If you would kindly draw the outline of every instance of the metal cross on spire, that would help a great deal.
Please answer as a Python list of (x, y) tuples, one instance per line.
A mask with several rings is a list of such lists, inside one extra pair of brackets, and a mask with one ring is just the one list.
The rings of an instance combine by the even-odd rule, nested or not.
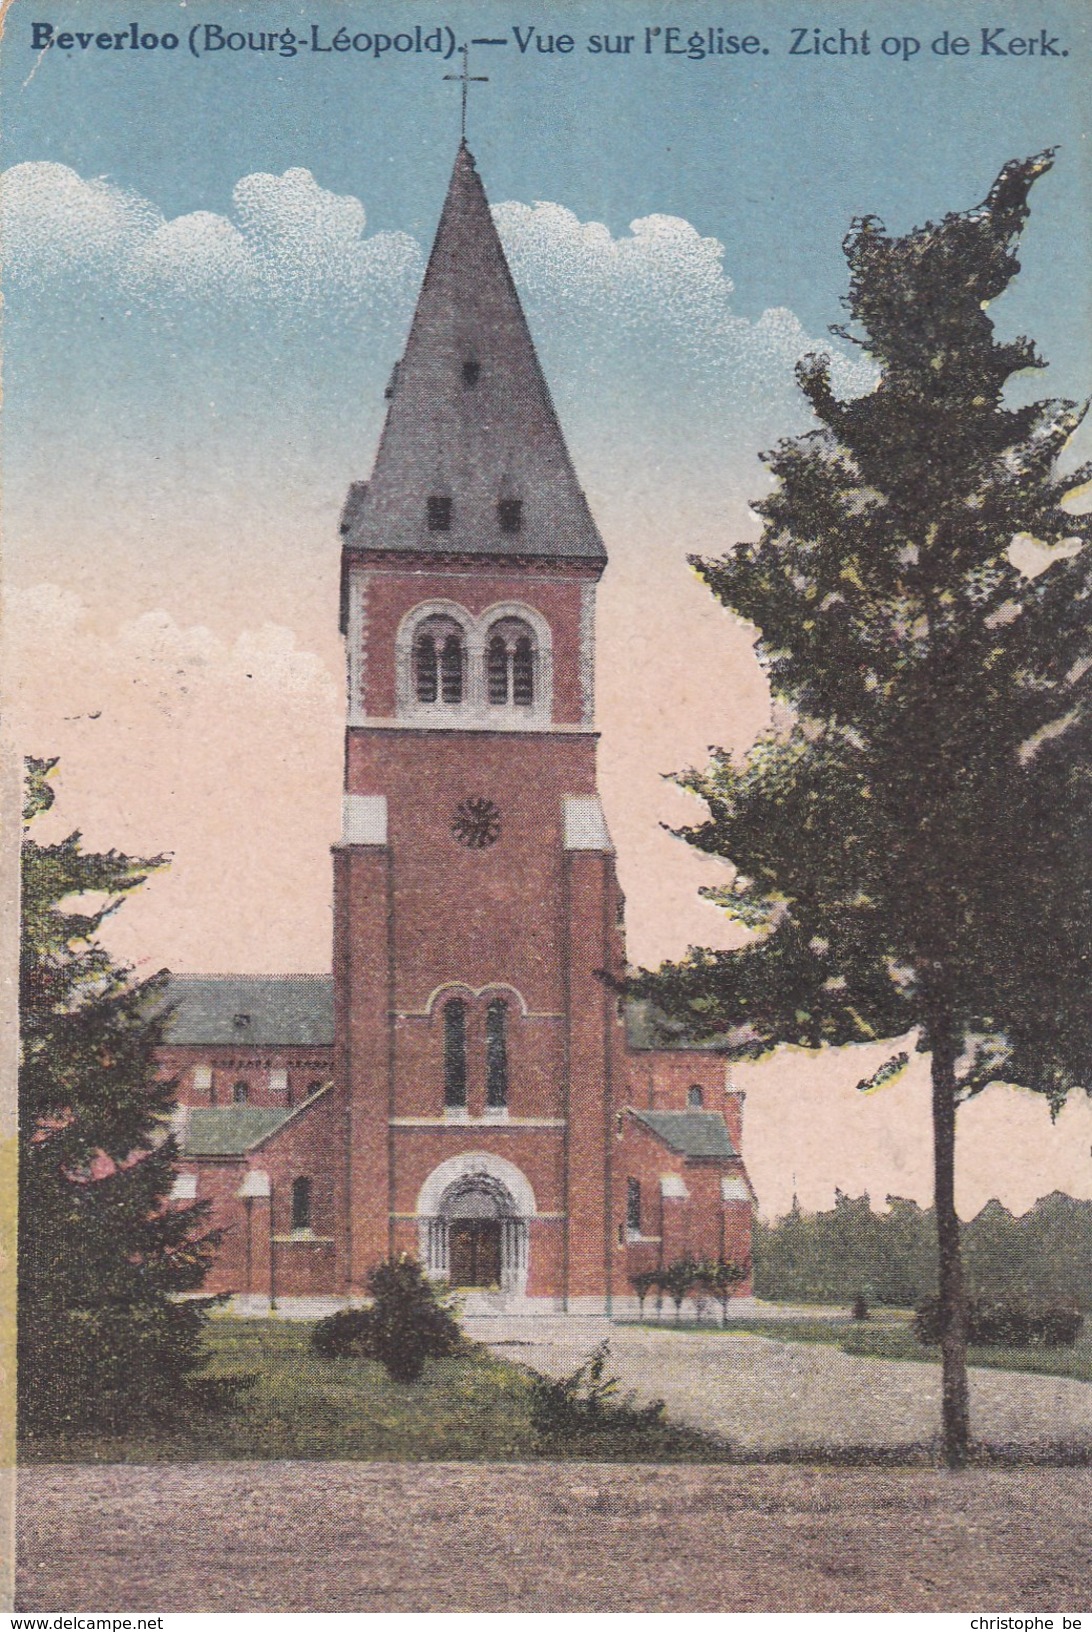
[(461, 85), (461, 138), (464, 143), (466, 139), (468, 89), (469, 83), (488, 83), (488, 76), (470, 76), (469, 71), (468, 55), (469, 51), (468, 45), (464, 43), (460, 48), (463, 66), (461, 74), (445, 74), (445, 81), (458, 81)]

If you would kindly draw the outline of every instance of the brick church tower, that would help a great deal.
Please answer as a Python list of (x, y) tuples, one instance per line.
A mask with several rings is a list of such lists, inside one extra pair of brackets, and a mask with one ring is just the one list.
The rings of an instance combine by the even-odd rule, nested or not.
[(749, 1264), (753, 1197), (740, 1153), (741, 1098), (726, 1081), (724, 1039), (697, 1043), (642, 1004), (620, 1004), (603, 976), (623, 973), (622, 903), (595, 779), (594, 600), (606, 553), (576, 478), (472, 157), (461, 144), (407, 344), (388, 387), (389, 410), (370, 482), (352, 484), (342, 515), (342, 623), (349, 669), (342, 836), (334, 848), (333, 974), (175, 976), (160, 1070), (180, 1091), (178, 1200), (207, 1199), (223, 1242), (207, 1289), (237, 1294), (242, 1309), (341, 1303), (366, 1291), (368, 1272), (391, 1253), (409, 1252), (435, 1277), (508, 1306), (608, 1312), (630, 1297), (630, 1277), (694, 1255)]
[(356, 1290), (377, 1258), (404, 1249), (459, 1285), (498, 1286), (510, 1294), (600, 1301), (611, 1285), (611, 1201), (616, 1055), (622, 1037), (616, 1002), (598, 974), (622, 968), (620, 908), (611, 847), (596, 791), (593, 673), (594, 595), (607, 557), (572, 466), (471, 153), (461, 144), (405, 352), (388, 387), (390, 407), (370, 482), (352, 485), (343, 516), (343, 622), (349, 666), (343, 837), (335, 849), (335, 1074), (346, 1094), (347, 1285)]

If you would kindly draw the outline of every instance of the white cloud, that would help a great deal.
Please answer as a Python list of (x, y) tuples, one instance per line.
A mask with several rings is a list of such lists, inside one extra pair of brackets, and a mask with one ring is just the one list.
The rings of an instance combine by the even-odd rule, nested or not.
[(419, 246), (408, 234), (387, 231), (365, 237), (366, 215), (360, 200), (323, 189), (308, 170), (294, 167), (281, 176), (257, 173), (241, 178), (233, 192), (234, 219), (203, 210), (168, 220), (156, 206), (102, 178), (88, 181), (65, 165), (28, 161), (6, 172), (0, 206), (9, 280), (35, 287), (63, 277), (77, 287), (87, 277), (110, 280), (121, 294), (155, 302), (159, 297), (302, 303), (314, 301), (368, 303), (378, 296), (408, 297), (421, 277), (423, 263)]
[[(30, 162), (14, 166), (4, 177), (2, 225), (11, 284), (36, 286), (65, 277), (76, 290), (88, 278), (111, 281), (126, 299), (248, 303), (358, 314), (391, 301), (409, 305), (425, 266), (422, 247), (400, 231), (366, 234), (366, 210), (360, 199), (327, 191), (305, 168), (243, 176), (233, 190), (233, 217), (201, 210), (168, 220), (154, 204), (101, 178), (87, 181), (63, 164)], [(546, 324), (581, 330), (581, 345), (612, 349), (634, 341), (669, 348), (692, 368), (752, 387), (771, 374), (790, 384), (794, 361), (807, 350), (826, 349), (835, 359), (835, 384), (847, 393), (868, 389), (874, 378), (868, 364), (807, 335), (791, 310), (772, 308), (752, 323), (731, 310), (732, 282), (724, 269), (724, 246), (678, 217), (658, 213), (632, 221), (629, 233), (615, 238), (601, 222), (584, 222), (561, 204), (506, 202), (493, 212), (519, 288)]]
[(147, 720), (148, 711), (188, 732), (201, 729), (209, 717), (229, 719), (290, 708), (336, 718), (340, 688), (319, 655), (299, 648), (295, 631), (268, 623), (226, 639), (201, 625), (181, 625), (165, 610), (149, 611), (105, 631), (77, 594), (50, 582), (21, 589), (10, 585), (4, 595), (7, 686), (17, 731), (31, 741), (45, 727), (52, 729), (62, 720), (97, 715), (116, 720)]
[(103, 179), (85, 180), (68, 167), (58, 163), (35, 162), (18, 164), (4, 173), (0, 207), (6, 265), (9, 276), (34, 282), (77, 269), (116, 273), (154, 232), (163, 217), (153, 205), (136, 194), (126, 192)]
[(836, 388), (850, 394), (868, 390), (876, 380), (871, 366), (858, 357), (847, 358), (826, 339), (810, 338), (793, 312), (785, 308), (768, 308), (755, 323), (732, 312), (733, 283), (723, 268), (724, 246), (716, 238), (702, 237), (686, 219), (659, 214), (633, 220), (629, 235), (614, 238), (602, 223), (582, 223), (571, 211), (555, 203), (523, 204), (509, 201), (493, 210), (516, 281), (532, 304), (623, 334), (653, 335), (661, 348), (665, 343), (708, 372), (731, 370), (736, 381), (752, 385), (773, 372), (790, 382), (795, 361), (806, 352), (819, 350), (831, 354)]

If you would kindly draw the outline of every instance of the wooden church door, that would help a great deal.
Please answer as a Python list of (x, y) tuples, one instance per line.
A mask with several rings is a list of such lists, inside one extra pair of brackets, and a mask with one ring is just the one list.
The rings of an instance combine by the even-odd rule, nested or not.
[(452, 1221), (449, 1227), (449, 1268), (450, 1281), (453, 1286), (472, 1287), (499, 1286), (501, 1278), (501, 1225), (499, 1220), (463, 1219)]

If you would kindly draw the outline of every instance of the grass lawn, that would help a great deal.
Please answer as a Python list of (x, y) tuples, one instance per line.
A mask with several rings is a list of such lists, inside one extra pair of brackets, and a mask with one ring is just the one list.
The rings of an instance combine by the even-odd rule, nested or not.
[[(835, 1345), (848, 1354), (864, 1357), (939, 1363), (939, 1348), (920, 1345), (914, 1336), (908, 1312), (881, 1311), (861, 1323), (844, 1314), (810, 1318), (730, 1319), (726, 1328), (707, 1320), (701, 1324), (683, 1320), (677, 1328), (670, 1314), (663, 1321), (645, 1320), (642, 1325), (689, 1331), (748, 1333), (777, 1341)], [(1092, 1383), (1092, 1335), (1086, 1332), (1073, 1347), (1048, 1348), (1040, 1347), (1013, 1348), (972, 1346), (967, 1353), (970, 1366), (1063, 1377)]]
[(135, 1426), (120, 1433), (86, 1432), (23, 1439), (21, 1461), (135, 1463), (246, 1460), (532, 1461), (540, 1457), (603, 1461), (718, 1461), (730, 1458), (728, 1447), (700, 1432), (663, 1423), (557, 1441), (541, 1442), (530, 1421), (532, 1374), (473, 1345), (465, 1354), (430, 1362), (419, 1384), (394, 1384), (376, 1361), (320, 1359), (309, 1347), (310, 1323), (217, 1317), (209, 1323), (210, 1376), (245, 1374), (255, 1379), (233, 1408), (214, 1412), (181, 1407), (172, 1425)]

